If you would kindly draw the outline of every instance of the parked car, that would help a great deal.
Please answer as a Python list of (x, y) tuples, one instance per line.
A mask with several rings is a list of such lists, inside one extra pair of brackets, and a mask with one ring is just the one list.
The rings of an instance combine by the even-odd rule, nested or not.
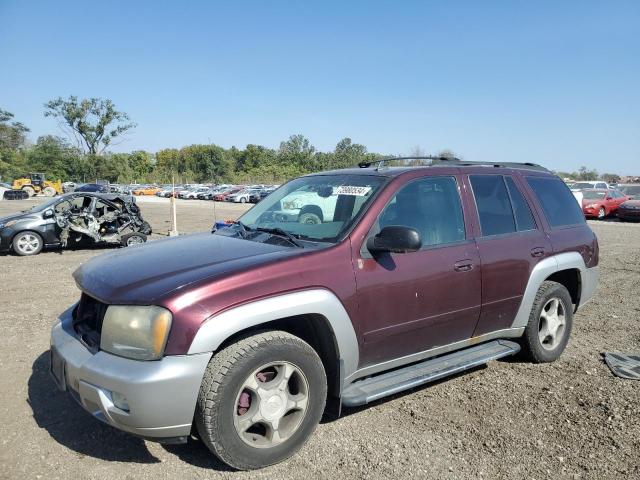
[(155, 195), (159, 190), (160, 192), (161, 188), (157, 186), (153, 185), (146, 185), (148, 186), (144, 186), (134, 189), (132, 193), (135, 195), (150, 195), (148, 196)]
[(107, 185), (99, 184), (84, 184), (75, 188), (74, 192), (95, 193), (110, 193), (110, 189)]
[(636, 199), (640, 198), (640, 184), (621, 184), (620, 186), (619, 184), (619, 189), (622, 193), (626, 195), (631, 199)]
[(275, 190), (275, 188), (271, 187), (267, 187), (260, 189), (253, 193), (250, 198), (250, 202), (254, 203), (258, 203)]
[(76, 192), (62, 195), (18, 214), (0, 218), (0, 251), (11, 251), (21, 256), (37, 255), (43, 248), (75, 246), (85, 244), (105, 243), (127, 246), (144, 243), (151, 232), (151, 227), (142, 217), (134, 198), (129, 195)]
[[(377, 161), (375, 165), (310, 175), (292, 180), (248, 211), (234, 224), (206, 233), (153, 242), (142, 248), (113, 252), (88, 260), (73, 275), (82, 293), (77, 303), (61, 314), (51, 333), (51, 373), (60, 389), (67, 390), (97, 419), (129, 433), (166, 442), (186, 442), (195, 429), (203, 443), (222, 461), (237, 469), (254, 469), (279, 462), (296, 452), (311, 434), (325, 412), (339, 417), (341, 405), (357, 406), (520, 352), (534, 363), (556, 361), (568, 343), (575, 315), (594, 294), (598, 278), (599, 244), (568, 189), (560, 179), (543, 168), (529, 164), (484, 165), (443, 161), (428, 167), (386, 168)], [(301, 221), (305, 207), (330, 197), (320, 224)], [(282, 208), (287, 197), (301, 199), (297, 218)], [(72, 410), (58, 421), (74, 422)]]
[(631, 199), (626, 201), (619, 206), (616, 212), (616, 216), (622, 221), (640, 221), (640, 197), (636, 197), (635, 199)]
[(260, 191), (260, 189), (252, 188), (254, 189), (244, 189), (230, 195), (225, 199), (228, 201), (232, 201), (236, 203), (248, 203), (251, 199), (254, 194), (258, 194)]
[(197, 199), (199, 194), (203, 194), (209, 192), (211, 188), (207, 187), (198, 187), (192, 189), (188, 191), (184, 191), (180, 192), (180, 196), (178, 197), (185, 199)]
[(617, 211), (620, 204), (628, 200), (628, 197), (619, 191), (614, 189), (587, 189), (582, 191), (583, 195), (582, 206), (584, 215), (589, 218), (597, 218), (601, 219), (613, 214)]
[(241, 190), (240, 188), (230, 188), (226, 190), (225, 190), (213, 195), (213, 200), (216, 201), (227, 201), (227, 197)]
[(571, 188), (572, 191), (575, 191), (587, 189), (609, 189), (610, 187), (606, 182), (602, 181), (583, 181), (579, 182), (575, 182)]

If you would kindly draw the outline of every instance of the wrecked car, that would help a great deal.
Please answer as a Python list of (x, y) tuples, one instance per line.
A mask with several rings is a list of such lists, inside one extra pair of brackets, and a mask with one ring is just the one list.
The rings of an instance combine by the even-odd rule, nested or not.
[(21, 256), (37, 255), (43, 248), (62, 247), (79, 247), (97, 244), (113, 244), (125, 246), (144, 243), (151, 232), (151, 227), (142, 217), (134, 198), (128, 195), (75, 192), (58, 197), (18, 214), (0, 218), (0, 252), (12, 251)]

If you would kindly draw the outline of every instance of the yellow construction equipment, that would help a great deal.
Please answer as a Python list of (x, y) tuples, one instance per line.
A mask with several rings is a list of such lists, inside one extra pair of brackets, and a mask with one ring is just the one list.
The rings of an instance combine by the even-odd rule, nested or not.
[(45, 175), (42, 173), (31, 173), (28, 175), (21, 178), (14, 179), (12, 187), (13, 190), (24, 190), (30, 197), (37, 194), (41, 194), (50, 197), (63, 193), (62, 184), (61, 180), (54, 182), (45, 179)]

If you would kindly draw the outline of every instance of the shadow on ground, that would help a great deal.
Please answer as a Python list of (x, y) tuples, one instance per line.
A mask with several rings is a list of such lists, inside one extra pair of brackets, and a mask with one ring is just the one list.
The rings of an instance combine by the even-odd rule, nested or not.
[(149, 452), (143, 440), (106, 425), (93, 418), (90, 414), (83, 410), (68, 393), (59, 391), (50, 377), (49, 370), (49, 354), (46, 350), (35, 361), (32, 366), (32, 373), (28, 381), (28, 402), (32, 409), (34, 418), (38, 426), (46, 430), (55, 441), (77, 453), (109, 461), (144, 463), (156, 463), (160, 461)]
[[(50, 376), (49, 352), (45, 351), (33, 362), (31, 375), (28, 382), (28, 403), (32, 409), (37, 426), (46, 430), (52, 438), (60, 444), (80, 454), (108, 461), (140, 463), (157, 463), (161, 462), (148, 450), (144, 440), (104, 424), (91, 416), (66, 392), (59, 391)], [(218, 460), (200, 440), (190, 439), (186, 445), (162, 445), (165, 450), (185, 462), (198, 467), (224, 471), (233, 471), (229, 467)]]

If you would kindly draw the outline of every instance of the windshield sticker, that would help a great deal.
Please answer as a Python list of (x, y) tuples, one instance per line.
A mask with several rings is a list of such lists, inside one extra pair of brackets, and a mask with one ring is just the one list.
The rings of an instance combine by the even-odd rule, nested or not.
[(359, 186), (354, 186), (342, 185), (343, 186), (334, 187), (333, 195), (344, 195), (361, 196), (365, 196), (371, 191), (371, 187)]

